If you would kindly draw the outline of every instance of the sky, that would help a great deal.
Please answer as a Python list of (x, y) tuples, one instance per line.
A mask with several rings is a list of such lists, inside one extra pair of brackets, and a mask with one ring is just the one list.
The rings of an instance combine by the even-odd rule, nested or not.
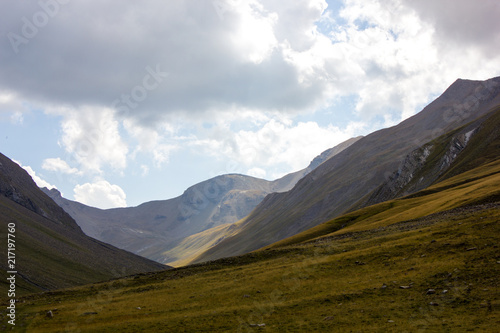
[(0, 152), (22, 165), (41, 187), (57, 188), (66, 198), (99, 208), (135, 206), (147, 201), (174, 198), (194, 184), (221, 174), (238, 173), (271, 180), (306, 167), (315, 156), (345, 140), (396, 124), (413, 115), (438, 96), (458, 78), (484, 80), (500, 75), (500, 2), (496, 0), (294, 0), (180, 0), (110, 1), (52, 0), (28, 1), (7, 0), (0, 2)]

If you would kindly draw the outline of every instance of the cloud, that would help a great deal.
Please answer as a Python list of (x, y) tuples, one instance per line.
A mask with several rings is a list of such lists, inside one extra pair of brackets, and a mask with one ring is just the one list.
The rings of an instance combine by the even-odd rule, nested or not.
[[(312, 30), (314, 26), (314, 19), (325, 5), (318, 6), (318, 1), (302, 1), (290, 12), (289, 6), (283, 6), (274, 1), (256, 1), (246, 0), (229, 7), (221, 19), (211, 1), (202, 2), (180, 1), (173, 2), (151, 1), (144, 3), (111, 1), (106, 3), (96, 2), (72, 2), (60, 7), (59, 11), (24, 45), (20, 45), (17, 55), (7, 37), (1, 41), (0, 88), (9, 87), (26, 98), (34, 101), (73, 105), (78, 108), (85, 105), (111, 106), (116, 99), (120, 100), (123, 95), (130, 95), (134, 88), (143, 86), (146, 78), (151, 72), (168, 73), (127, 116), (140, 120), (146, 125), (152, 126), (167, 113), (186, 111), (196, 113), (214, 109), (225, 109), (234, 105), (271, 110), (281, 109), (300, 110), (310, 107), (322, 98), (322, 82), (313, 82), (310, 87), (305, 87), (299, 82), (296, 68), (283, 59), (280, 50), (281, 44), (288, 41), (288, 48), (303, 48), (315, 41), (300, 29), (287, 32), (287, 26), (298, 12), (308, 18), (299, 20), (304, 29)], [(4, 13), (1, 22), (1, 30), (21, 35), (27, 19), (31, 23), (33, 15), (41, 10), (38, 3), (0, 5), (0, 12)], [(275, 94), (280, 89), (284, 94)]]
[(455, 44), (453, 48), (468, 45), (480, 48), (485, 54), (493, 58), (498, 57), (498, 46), (500, 42), (500, 20), (497, 19), (500, 15), (500, 4), (495, 0), (472, 1), (466, 0), (445, 0), (437, 1), (427, 0), (417, 1), (403, 0), (402, 3), (407, 6), (414, 9), (422, 20), (430, 23), (435, 27), (436, 35), (442, 46), (450, 47), (450, 44)]
[[(329, 54), (343, 54), (338, 63), (344, 66), (350, 64), (344, 85), (359, 96), (356, 110), (362, 118), (368, 120), (377, 116), (382, 116), (389, 112), (397, 113), (400, 119), (404, 119), (414, 114), (437, 93), (441, 92), (457, 78), (486, 79), (499, 74), (498, 68), (500, 61), (498, 53), (492, 54), (486, 49), (491, 46), (491, 40), (498, 40), (498, 22), (491, 13), (484, 15), (487, 10), (498, 14), (499, 6), (491, 1), (479, 3), (467, 1), (414, 1), (398, 0), (376, 1), (346, 0), (343, 7), (338, 14), (328, 13), (323, 17), (335, 27), (330, 35), (335, 42)], [(479, 34), (493, 39), (476, 38)], [(469, 29), (476, 31), (472, 38)], [(355, 81), (357, 86), (352, 88)]]
[(254, 177), (263, 179), (266, 178), (266, 171), (263, 169), (255, 167), (256, 168), (250, 168), (252, 169), (248, 170), (246, 174)]
[(127, 120), (123, 122), (124, 127), (127, 132), (136, 142), (134, 151), (130, 154), (133, 159), (139, 153), (146, 153), (152, 155), (154, 166), (159, 167), (168, 162), (171, 153), (180, 148), (177, 140), (171, 138), (176, 136), (175, 135), (176, 130), (167, 124), (159, 126), (155, 129), (151, 129), (139, 125), (135, 122)]
[(150, 170), (148, 166), (146, 165), (141, 165), (140, 167), (142, 172), (141, 175), (143, 177), (147, 176), (149, 174), (149, 170)]
[(23, 104), (19, 96), (11, 91), (4, 89), (0, 89), (0, 115), (5, 114), (9, 115), (11, 123), (16, 124), (22, 124), (24, 120), (24, 115), (22, 114), (28, 110)]
[(23, 112), (17, 111), (13, 113), (10, 118), (12, 123), (16, 125), (20, 125), (23, 124), (24, 120)]
[[(271, 118), (264, 124), (254, 129), (244, 129), (234, 132), (227, 128), (223, 130), (219, 127), (210, 132), (205, 133), (207, 138), (193, 141), (189, 144), (199, 150), (203, 150), (208, 154), (223, 155), (227, 158), (237, 161), (242, 172), (250, 171), (252, 176), (266, 176), (271, 178), (276, 178), (286, 173), (299, 170), (307, 166), (312, 159), (319, 153), (340, 143), (356, 135), (359, 131), (366, 130), (364, 125), (360, 123), (352, 123), (344, 129), (333, 126), (321, 126), (314, 121), (293, 123), (289, 118)], [(264, 170), (273, 170), (268, 175)]]
[[(77, 108), (90, 105), (126, 110), (126, 114), (118, 112), (120, 116), (134, 119), (145, 126), (153, 127), (170, 113), (189, 112), (195, 115), (214, 110), (253, 109), (291, 113), (310, 111), (329, 103), (336, 95), (360, 93), (360, 100), (357, 110), (366, 117), (377, 115), (388, 107), (402, 111), (406, 116), (415, 111), (416, 103), (453, 81), (460, 72), (442, 62), (443, 57), (467, 49), (474, 48), (477, 52), (465, 59), (478, 60), (482, 56), (499, 61), (495, 46), (500, 38), (498, 19), (499, 5), (493, 0), (486, 0), (479, 3), (468, 1), (346, 0), (340, 13), (325, 10), (328, 4), (322, 0), (308, 0), (289, 2), (270, 0), (220, 0), (197, 3), (186, 1), (168, 2), (151, 0), (145, 3), (109, 1), (105, 2), (74, 2), (58, 5), (52, 16), (40, 3), (8, 3), (9, 8), (2, 8), (1, 30), (22, 35), (31, 23), (38, 31), (16, 54), (8, 38), (1, 39), (0, 87), (11, 90), (29, 100), (73, 105)], [(319, 32), (317, 23), (330, 19), (330, 32)], [(45, 11), (49, 19), (36, 28), (36, 14)], [(443, 79), (433, 78), (437, 70), (444, 73)], [(374, 95), (375, 87), (385, 89)], [(422, 87), (412, 90), (410, 85)], [(402, 82), (396, 86), (390, 82)]]
[(92, 107), (83, 107), (79, 109), (65, 108), (57, 108), (49, 109), (51, 114), (57, 114), (64, 117), (61, 123), (62, 131), (62, 135), (60, 143), (70, 156), (73, 162), (78, 164), (83, 172), (90, 173), (102, 173), (103, 166), (108, 166), (117, 171), (123, 170), (127, 164), (128, 145), (123, 140), (119, 130), (119, 123), (114, 116), (114, 110), (106, 108)]
[[(8, 89), (20, 98), (34, 102), (70, 105), (77, 109), (91, 105), (103, 108), (115, 108), (120, 119), (133, 119), (143, 126), (153, 128), (170, 114), (183, 112), (195, 118), (206, 112), (251, 109), (262, 111), (294, 114), (311, 111), (329, 104), (338, 95), (359, 94), (358, 112), (367, 118), (381, 114), (387, 108), (395, 109), (406, 116), (415, 112), (418, 102), (441, 90), (459, 76), (498, 74), (499, 57), (495, 47), (500, 38), (498, 18), (499, 7), (495, 0), (471, 1), (346, 0), (340, 12), (329, 11), (324, 0), (307, 0), (288, 2), (273, 0), (219, 0), (199, 2), (183, 1), (168, 2), (156, 0), (144, 2), (94, 1), (65, 3), (53, 0), (57, 8), (47, 9), (38, 2), (9, 2), (0, 4), (0, 29), (6, 32), (25, 36), (30, 26), (36, 30), (16, 53), (9, 38), (0, 40), (0, 90)], [(480, 71), (477, 66), (456, 66), (463, 60), (479, 63), (484, 59), (493, 62)], [(319, 31), (318, 22), (330, 21), (330, 31)], [(446, 63), (450, 56), (458, 59)], [(40, 21), (44, 14), (48, 20)]]
[(113, 185), (104, 180), (100, 180), (93, 183), (87, 183), (75, 186), (74, 191), (74, 196), (75, 200), (86, 205), (103, 209), (122, 207), (126, 207), (126, 193), (117, 185)]
[[(169, 163), (172, 154), (182, 148), (200, 148), (209, 154), (234, 159), (246, 170), (265, 170), (269, 177), (278, 166), (288, 165), (288, 169), (303, 167), (313, 155), (340, 141), (347, 134), (357, 135), (352, 127), (338, 128), (334, 122), (345, 113), (355, 113), (354, 121), (369, 124), (384, 118), (386, 125), (411, 116), (458, 78), (486, 79), (500, 74), (500, 54), (495, 50), (500, 41), (499, 5), (496, 0), (472, 1), (466, 0), (420, 1), (398, 0), (343, 0), (340, 5), (328, 7), (324, 0), (281, 1), (277, 0), (149, 1), (138, 2), (106, 1), (71, 1), (52, 0), (45, 2), (0, 2), (0, 28), (9, 37), (0, 39), (0, 111), (15, 115), (13, 121), (20, 121), (26, 105), (62, 116), (60, 144), (72, 158), (66, 162), (85, 173), (102, 175), (107, 168), (123, 173), (129, 162), (146, 153), (157, 168)], [(297, 122), (295, 116), (311, 115), (333, 107), (337, 99), (346, 97), (354, 100), (350, 110), (335, 111), (330, 123)], [(24, 39), (13, 40), (14, 33)], [(47, 2), (54, 6), (47, 10)]]
[(43, 161), (42, 166), (44, 170), (56, 172), (66, 174), (76, 174), (78, 175), (82, 173), (76, 168), (71, 168), (66, 161), (63, 160), (59, 158), (48, 158)]
[(57, 189), (57, 187), (56, 186), (49, 183), (42, 178), (38, 175), (36, 173), (30, 166), (24, 166), (19, 162), (15, 160), (12, 160), (24, 169), (31, 177), (38, 187), (42, 188), (45, 187), (49, 189)]

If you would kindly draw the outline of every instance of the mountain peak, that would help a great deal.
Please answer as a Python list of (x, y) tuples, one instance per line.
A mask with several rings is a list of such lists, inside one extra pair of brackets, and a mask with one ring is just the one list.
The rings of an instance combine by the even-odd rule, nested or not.
[(49, 193), (49, 196), (53, 198), (56, 197), (62, 197), (62, 195), (60, 191), (55, 188), (49, 189), (46, 187), (41, 188), (45, 193)]
[(469, 97), (470, 100), (469, 103), (473, 103), (477, 100), (480, 100), (487, 96), (492, 96), (494, 91), (498, 89), (500, 85), (500, 77), (495, 77), (490, 79), (482, 81), (478, 80), (460, 79), (462, 78), (457, 79), (453, 84), (449, 86), (441, 96), (441, 99), (450, 100), (463, 99)]

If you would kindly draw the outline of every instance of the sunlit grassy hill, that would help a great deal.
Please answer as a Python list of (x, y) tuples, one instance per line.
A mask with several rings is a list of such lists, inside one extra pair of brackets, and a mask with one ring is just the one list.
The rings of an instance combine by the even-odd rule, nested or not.
[(456, 175), (411, 196), (374, 205), (345, 215), (261, 250), (241, 256), (223, 259), (157, 273), (143, 274), (93, 285), (24, 297), (18, 304), (18, 326), (30, 332), (308, 332), (314, 331), (338, 332), (458, 332), (473, 331), (494, 332), (500, 325), (500, 227), (500, 159), (493, 158), (470, 170)]

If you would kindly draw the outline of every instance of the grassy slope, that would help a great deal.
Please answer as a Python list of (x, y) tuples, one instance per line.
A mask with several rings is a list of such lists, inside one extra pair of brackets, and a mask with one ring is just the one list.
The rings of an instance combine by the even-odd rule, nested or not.
[[(15, 239), (16, 251), (16, 269), (19, 273), (16, 280), (17, 285), (16, 292), (20, 295), (47, 290), (52, 290), (90, 283), (127, 275), (143, 271), (158, 271), (169, 267), (151, 261), (90, 238), (79, 231), (42, 217), (0, 195), (0, 236), (1, 242), (0, 253), (3, 258), (7, 258), (7, 223), (12, 222), (16, 223)], [(7, 260), (0, 264), (0, 285), (3, 291), (7, 285)], [(0, 298), (7, 296), (3, 293)]]
[[(15, 224), (15, 244), (15, 268), (18, 272), (16, 280), (16, 295), (21, 295), (48, 290), (52, 290), (101, 281), (146, 271), (159, 271), (168, 267), (124, 251), (86, 236), (72, 218), (50, 198), (38, 188), (26, 171), (0, 153), (0, 257), (4, 258), (0, 263), (0, 290), (8, 290), (7, 271), (12, 269), (7, 268), (7, 226), (11, 223)], [(8, 293), (0, 293), (0, 299), (6, 297)]]
[[(89, 286), (25, 297), (18, 306), (18, 324), (32, 332), (106, 332), (167, 331), (246, 332), (353, 331), (399, 331), (416, 332), (425, 330), (438, 332), (473, 331), (491, 331), (500, 324), (499, 269), (500, 207), (498, 203), (483, 204), (497, 197), (500, 190), (500, 162), (496, 161), (449, 179), (413, 196), (369, 207), (337, 219), (266, 249), (245, 255), (153, 274), (146, 274)], [(51, 309), (55, 316), (49, 319), (45, 314)], [(339, 225), (348, 224), (344, 229), (335, 232)], [(254, 325), (265, 324), (265, 328)]]
[(184, 266), (190, 263), (195, 258), (208, 249), (216, 244), (222, 239), (228, 235), (230, 235), (233, 224), (229, 223), (230, 224), (224, 224), (195, 234), (188, 237), (184, 238), (180, 244), (170, 250), (163, 252), (162, 256), (178, 259), (174, 261), (168, 262), (169, 266), (176, 267)]
[(339, 234), (369, 229), (411, 219), (423, 217), (433, 213), (463, 206), (470, 206), (476, 204), (500, 201), (500, 159), (434, 185), (417, 193), (403, 198), (389, 201), (358, 210), (317, 226), (297, 235), (276, 243), (269, 247), (276, 247), (300, 243), (335, 232)]

